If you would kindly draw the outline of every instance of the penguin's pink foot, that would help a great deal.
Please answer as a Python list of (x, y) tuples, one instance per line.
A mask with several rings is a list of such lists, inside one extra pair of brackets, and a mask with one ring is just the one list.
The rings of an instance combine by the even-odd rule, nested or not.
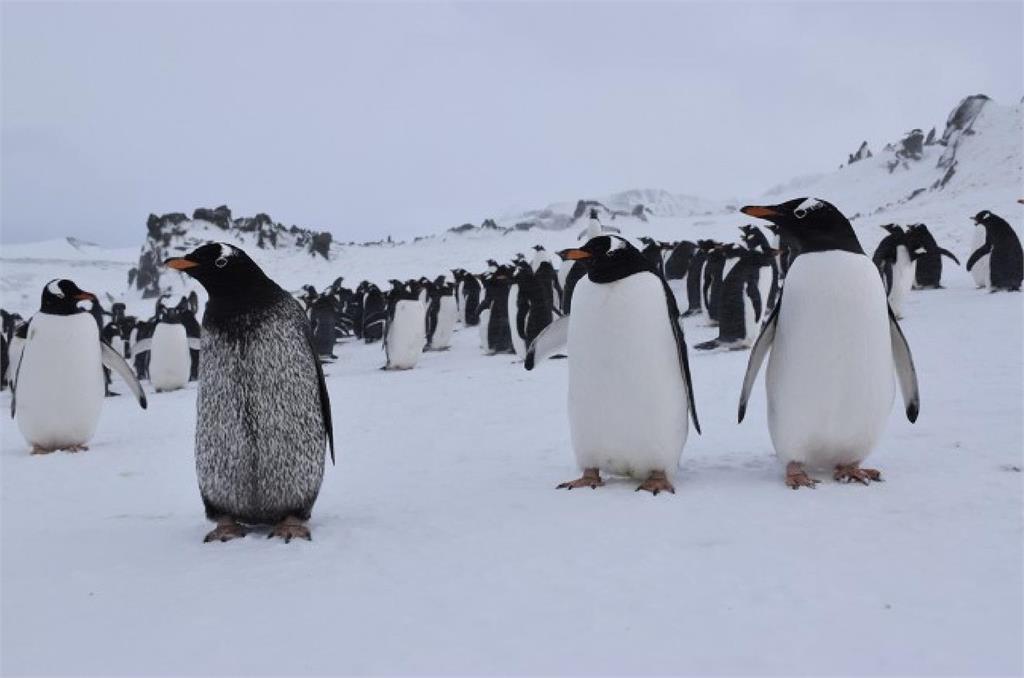
[(663, 491), (675, 494), (675, 488), (668, 479), (665, 473), (661, 471), (653, 471), (645, 481), (634, 490), (639, 491), (643, 490), (651, 492), (655, 496)]
[(301, 538), (311, 542), (311, 532), (305, 522), (293, 516), (288, 516), (276, 525), (268, 535), (268, 539), (275, 537), (280, 537), (284, 539), (285, 543), (289, 543), (294, 538), (298, 539)]
[(575, 488), (590, 487), (595, 490), (598, 486), (603, 486), (604, 483), (599, 474), (599, 469), (595, 468), (588, 468), (584, 470), (582, 477), (575, 480), (564, 482), (558, 485), (555, 489), (566, 489), (570, 490)]
[(55, 452), (57, 448), (48, 448), (33, 444), (31, 454), (34, 455), (49, 454)]
[(855, 482), (868, 485), (872, 482), (883, 482), (879, 471), (874, 469), (860, 468), (858, 464), (851, 464), (849, 465), (837, 465), (834, 471), (833, 477), (835, 481), (848, 483)]
[(801, 463), (797, 462), (791, 462), (787, 465), (785, 482), (788, 487), (795, 490), (801, 487), (807, 487), (813, 489), (820, 481), (809, 476)]
[(233, 519), (229, 517), (222, 517), (217, 520), (217, 527), (206, 535), (203, 543), (207, 543), (215, 541), (226, 542), (236, 538), (242, 538), (246, 536), (247, 530)]
[(89, 449), (88, 445), (82, 444), (78, 445), (72, 445), (64, 448), (62, 448), (68, 452), (74, 453), (84, 451), (88, 451)]

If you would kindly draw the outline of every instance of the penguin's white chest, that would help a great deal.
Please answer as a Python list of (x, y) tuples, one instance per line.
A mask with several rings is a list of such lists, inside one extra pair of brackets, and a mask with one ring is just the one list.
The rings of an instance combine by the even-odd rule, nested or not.
[(521, 358), (525, 357), (526, 347), (525, 338), (519, 333), (518, 313), (519, 284), (513, 284), (509, 291), (507, 309), (513, 347), (518, 357)]
[[(976, 286), (980, 288), (987, 287), (991, 284), (990, 277), (990, 254), (986, 254), (978, 258), (971, 270), (971, 274)], [(972, 244), (971, 253), (982, 247), (986, 240), (986, 232), (984, 227), (980, 225), (976, 225), (975, 232)]]
[(796, 461), (823, 467), (858, 462), (867, 457), (881, 434), (894, 399), (894, 369), (885, 291), (874, 265), (866, 256), (845, 252), (833, 251), (801, 254), (790, 267), (766, 374), (769, 429), (777, 454), (785, 461)]
[(897, 248), (896, 260), (893, 265), (893, 279), (892, 288), (889, 294), (889, 302), (897, 316), (902, 316), (903, 306), (906, 296), (913, 286), (916, 270), (916, 262), (910, 259), (908, 248), (900, 244)]
[(94, 319), (87, 313), (61, 316), (38, 313), (32, 318), (24, 348), (16, 388), (16, 418), (19, 429), (29, 443), (47, 449), (58, 449), (87, 443), (95, 432), (104, 396), (104, 387), (98, 331)]
[(396, 303), (394, 314), (388, 327), (385, 343), (387, 354), (387, 366), (391, 369), (409, 369), (415, 366), (422, 353), (425, 343), (425, 323), (426, 317), (424, 304), (417, 300), (401, 300)]
[(650, 273), (639, 273), (611, 283), (595, 284), (587, 278), (581, 279), (575, 289), (568, 333), (569, 377), (568, 411), (574, 451), (580, 468), (598, 468), (611, 473), (643, 477), (656, 470), (672, 473), (677, 467), (688, 433), (686, 391), (681, 374), (677, 347), (669, 319), (664, 291), (659, 279)]
[(150, 380), (156, 391), (168, 391), (183, 388), (189, 381), (191, 362), (187, 335), (184, 326), (180, 324), (160, 323), (155, 327), (151, 342), (149, 369)]
[(432, 340), (432, 346), (435, 350), (448, 348), (450, 346), (456, 320), (457, 310), (454, 296), (441, 296), (437, 317), (437, 321)]

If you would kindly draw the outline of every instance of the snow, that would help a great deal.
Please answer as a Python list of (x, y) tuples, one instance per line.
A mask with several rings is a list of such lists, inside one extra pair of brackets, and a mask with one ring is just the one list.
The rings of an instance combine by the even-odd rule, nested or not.
[[(743, 425), (735, 415), (748, 352), (689, 352), (702, 435), (690, 434), (671, 496), (636, 493), (635, 482), (616, 478), (598, 490), (555, 491), (555, 484), (576, 477), (566, 411), (566, 361), (546, 361), (529, 374), (513, 356), (483, 356), (476, 328), (459, 328), (449, 351), (424, 353), (413, 370), (385, 372), (382, 346), (345, 342), (327, 369), (339, 455), (337, 466), (328, 468), (311, 524), (314, 541), (285, 544), (258, 531), (239, 541), (210, 544), (194, 471), (195, 386), (150, 396), (146, 412), (127, 395), (107, 400), (89, 452), (33, 456), (9, 418), (0, 427), (0, 512), (3, 626), (0, 671), (5, 674), (146, 675), (415, 673), (420, 674), (1021, 674), (1022, 642), (1022, 428), (1024, 313), (1021, 294), (978, 291), (963, 268), (945, 267), (945, 290), (910, 292), (902, 321), (920, 375), (922, 408), (917, 424), (907, 423), (898, 399), (870, 466), (879, 468), (887, 482), (866, 487), (824, 482), (813, 490), (787, 490), (767, 432), (763, 380), (755, 386)], [(869, 252), (883, 234), (879, 224), (925, 221), (943, 246), (965, 256), (975, 230), (969, 216), (989, 208), (1021, 228), (1020, 107), (987, 106), (958, 151), (959, 173), (947, 187), (853, 222)], [(505, 260), (539, 242), (551, 251), (576, 244), (576, 230), (447, 235), (398, 246), (337, 248), (332, 260), (245, 247), (271, 276), (292, 290), (309, 281), (322, 288), (342, 274), (348, 283), (436, 274), (458, 266), (480, 271), (488, 257)], [(30, 315), (47, 280), (69, 276), (85, 289), (128, 300), (130, 313), (150, 310), (152, 302), (126, 296), (126, 275), (139, 250), (81, 250), (60, 241), (0, 248), (0, 299), (4, 308)], [(904, 194), (878, 160), (880, 154), (775, 200), (811, 195), (832, 201), (849, 214), (886, 205)], [(725, 211), (700, 217), (656, 217), (628, 231), (665, 240), (711, 236), (732, 240), (747, 217)], [(718, 335), (699, 316), (685, 320), (689, 346)]]

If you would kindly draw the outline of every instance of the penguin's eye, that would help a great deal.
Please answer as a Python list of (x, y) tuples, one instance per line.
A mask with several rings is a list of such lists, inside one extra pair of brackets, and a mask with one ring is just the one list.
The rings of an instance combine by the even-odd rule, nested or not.
[(805, 209), (799, 208), (794, 211), (794, 216), (798, 219), (802, 219), (806, 216), (807, 212)]
[(221, 256), (216, 259), (214, 263), (217, 268), (223, 268), (227, 265), (228, 261), (226, 257)]

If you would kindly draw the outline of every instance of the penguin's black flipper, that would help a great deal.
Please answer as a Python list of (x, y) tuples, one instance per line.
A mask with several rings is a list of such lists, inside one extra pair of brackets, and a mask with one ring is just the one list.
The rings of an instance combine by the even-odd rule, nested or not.
[(330, 401), (322, 365), (317, 355), (311, 328), (311, 324), (307, 323), (305, 329), (306, 338), (316, 370), (321, 411), (329, 445), (332, 464), (335, 465), (335, 455), (332, 416)]
[(147, 409), (148, 404), (144, 391), (133, 370), (109, 344), (100, 341), (102, 364), (109, 369), (117, 373), (129, 388), (137, 400), (142, 409)]
[(888, 309), (891, 344), (895, 368), (906, 410), (906, 416), (911, 423), (916, 422), (920, 409), (920, 396), (916, 370), (908, 343), (891, 308)]
[(687, 392), (689, 414), (697, 432), (701, 435), (701, 430), (696, 410), (694, 394), (689, 366), (687, 346), (679, 312), (674, 293), (669, 286), (666, 280), (651, 267), (650, 272), (658, 277), (662, 284), (667, 304), (670, 323), (676, 342), (681, 370)]
[(971, 255), (966, 265), (966, 270), (970, 272), (978, 259), (991, 252), (992, 248), (990, 243), (987, 241)]
[(738, 422), (742, 422), (744, 418), (747, 404), (753, 386), (761, 366), (770, 349), (775, 337), (779, 312), (782, 301), (780, 292), (780, 297), (764, 325), (751, 351), (741, 391), (738, 413)]
[(940, 247), (939, 251), (940, 255), (946, 256), (954, 261), (958, 266), (961, 265), (957, 257), (952, 253), (950, 251)]
[(556, 354), (566, 345), (568, 336), (569, 316), (560, 316), (541, 331), (528, 348), (524, 362), (525, 370), (532, 370), (537, 362), (542, 361)]

